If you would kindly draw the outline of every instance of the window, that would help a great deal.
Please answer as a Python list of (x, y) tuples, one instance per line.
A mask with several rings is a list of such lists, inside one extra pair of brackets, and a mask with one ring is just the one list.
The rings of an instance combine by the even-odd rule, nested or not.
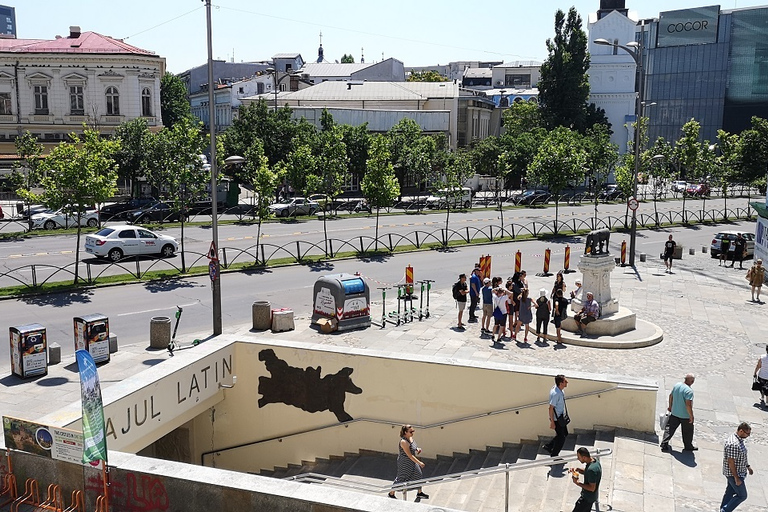
[(130, 230), (125, 230), (120, 232), (118, 235), (119, 238), (137, 238), (136, 235), (135, 231), (132, 229), (128, 229)]
[(120, 115), (119, 100), (119, 94), (116, 88), (111, 86), (106, 89), (106, 97), (107, 115), (113, 115), (115, 116)]
[(0, 115), (12, 115), (12, 110), (11, 93), (0, 93)]
[(44, 85), (35, 85), (34, 88), (35, 114), (38, 115), (48, 115), (48, 87)]
[(519, 89), (527, 89), (531, 87), (531, 78), (530, 74), (507, 74), (505, 77), (505, 87), (513, 87)]
[(82, 86), (70, 86), (70, 115), (84, 115), (84, 92)]
[(149, 88), (143, 88), (142, 91), (141, 98), (142, 112), (142, 116), (147, 117), (152, 117), (152, 101), (151, 92)]

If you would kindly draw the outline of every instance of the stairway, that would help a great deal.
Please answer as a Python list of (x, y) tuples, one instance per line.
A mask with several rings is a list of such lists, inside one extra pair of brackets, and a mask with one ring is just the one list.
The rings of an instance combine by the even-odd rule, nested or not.
[[(581, 490), (573, 484), (566, 470), (579, 464), (575, 460), (566, 466), (544, 466), (510, 472), (510, 511), (550, 511), (571, 510)], [(302, 462), (304, 463), (260, 472), (262, 476), (283, 478), (311, 472), (379, 486), (388, 486), (396, 477), (396, 455), (386, 453), (363, 451)], [(499, 511), (504, 509), (505, 473), (482, 477), (427, 485), (423, 490), (430, 495), (429, 505), (473, 512)], [(425, 462), (424, 478), (495, 466), (506, 463), (525, 462), (548, 457), (539, 447), (550, 438), (542, 438), (536, 441), (527, 441), (463, 453), (439, 455), (432, 459), (420, 455), (420, 459)], [(568, 436), (562, 455), (570, 454), (582, 446), (592, 449), (613, 447), (615, 433), (611, 430), (578, 431)], [(602, 502), (606, 503), (611, 489), (610, 477), (613, 473), (613, 456), (601, 459), (603, 474), (600, 493)], [(410, 490), (407, 499), (415, 499), (415, 493)]]

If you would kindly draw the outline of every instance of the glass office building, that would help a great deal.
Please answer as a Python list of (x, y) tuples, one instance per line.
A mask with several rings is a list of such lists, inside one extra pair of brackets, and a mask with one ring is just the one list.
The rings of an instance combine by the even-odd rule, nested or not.
[(15, 8), (10, 6), (0, 5), (0, 37), (9, 37), (16, 38), (16, 27)]
[(768, 7), (751, 8), (723, 11), (717, 6), (704, 7), (661, 13), (658, 19), (646, 20), (644, 32), (646, 77), (646, 103), (654, 105), (646, 109), (646, 115), (649, 119), (649, 136), (651, 142), (660, 136), (672, 142), (680, 137), (682, 125), (693, 118), (700, 122), (702, 139), (715, 141), (720, 128), (733, 132), (739, 132), (750, 127), (751, 116), (768, 117)]

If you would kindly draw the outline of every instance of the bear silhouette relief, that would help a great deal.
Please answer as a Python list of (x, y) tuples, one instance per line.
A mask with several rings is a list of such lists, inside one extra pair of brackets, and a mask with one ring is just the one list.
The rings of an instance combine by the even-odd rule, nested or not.
[(258, 391), (261, 395), (258, 401), (259, 409), (270, 403), (281, 403), (293, 406), (312, 413), (328, 410), (333, 413), (340, 422), (345, 422), (353, 419), (344, 409), (344, 404), (346, 393), (361, 394), (363, 390), (354, 384), (350, 377), (353, 369), (346, 366), (334, 374), (328, 374), (321, 378), (321, 367), (308, 367), (304, 369), (290, 366), (284, 361), (278, 358), (272, 349), (264, 349), (259, 354), (259, 360), (264, 362), (270, 377), (259, 377)]

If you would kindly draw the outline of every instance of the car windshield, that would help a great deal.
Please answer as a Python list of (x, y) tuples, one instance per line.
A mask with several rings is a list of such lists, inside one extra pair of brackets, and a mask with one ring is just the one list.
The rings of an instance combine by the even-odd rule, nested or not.
[(110, 235), (110, 234), (114, 232), (114, 229), (110, 228), (104, 228), (95, 233), (95, 235), (100, 236), (106, 237)]

